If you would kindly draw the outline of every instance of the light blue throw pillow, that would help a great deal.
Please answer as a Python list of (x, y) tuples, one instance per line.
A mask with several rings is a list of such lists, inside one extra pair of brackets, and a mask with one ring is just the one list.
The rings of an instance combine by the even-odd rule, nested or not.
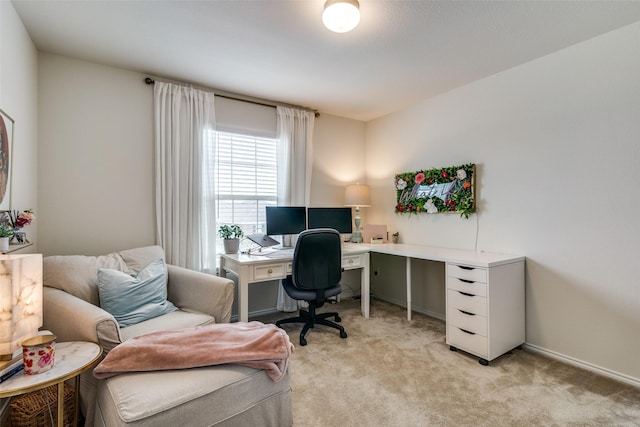
[(165, 264), (161, 258), (152, 262), (145, 267), (134, 277), (118, 270), (103, 268), (98, 268), (98, 285), (100, 305), (103, 309), (113, 315), (121, 327), (125, 327), (177, 310), (175, 306), (167, 299), (167, 276)]

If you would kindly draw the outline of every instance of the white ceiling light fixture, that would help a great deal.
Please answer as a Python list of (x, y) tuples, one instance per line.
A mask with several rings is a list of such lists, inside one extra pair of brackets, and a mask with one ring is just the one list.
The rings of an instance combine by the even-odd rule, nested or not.
[(360, 21), (359, 2), (356, 0), (327, 0), (325, 4), (322, 19), (325, 26), (330, 30), (334, 32), (341, 33), (347, 32), (352, 30), (357, 26)]

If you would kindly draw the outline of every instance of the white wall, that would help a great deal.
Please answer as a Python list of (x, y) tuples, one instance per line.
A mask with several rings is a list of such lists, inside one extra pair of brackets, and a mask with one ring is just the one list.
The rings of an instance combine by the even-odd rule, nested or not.
[[(637, 263), (640, 252), (640, 227), (637, 218), (640, 207), (636, 179), (640, 156), (640, 22), (495, 75), (367, 124), (367, 175), (374, 192), (373, 208), (368, 211), (372, 220), (399, 229), (404, 242), (522, 254), (526, 256), (526, 304), (527, 343), (610, 371), (640, 383), (640, 339), (640, 299), (638, 295)], [(477, 163), (477, 196), (479, 213), (466, 220), (454, 215), (400, 217), (393, 213), (395, 192), (392, 184), (395, 173), (466, 163)]]
[(314, 207), (335, 207), (344, 205), (344, 189), (346, 185), (358, 183), (365, 183), (365, 161), (364, 154), (365, 126), (364, 122), (357, 121), (327, 114), (322, 114), (315, 119), (314, 136), (312, 183), (310, 204)]
[(38, 228), (41, 217), (37, 197), (38, 158), (37, 145), (38, 131), (37, 122), (38, 118), (37, 103), (37, 51), (10, 1), (0, 1), (0, 108), (15, 120), (12, 159), (12, 181), (11, 208), (19, 210), (34, 209), (36, 216), (35, 222), (24, 228), (28, 239), (35, 244), (31, 247), (23, 249), (21, 253), (38, 253)]
[(153, 203), (152, 89), (143, 83), (144, 75), (119, 69), (45, 53), (39, 54), (39, 95), (40, 163), (39, 194), (41, 215), (40, 230), (40, 248), (46, 254), (99, 254), (132, 247), (155, 243)]

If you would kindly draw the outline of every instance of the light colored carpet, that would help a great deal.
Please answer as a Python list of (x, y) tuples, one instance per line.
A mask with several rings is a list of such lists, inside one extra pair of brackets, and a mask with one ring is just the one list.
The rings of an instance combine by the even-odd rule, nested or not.
[[(640, 389), (629, 386), (526, 350), (515, 350), (495, 360), (487, 367), (481, 366), (476, 357), (462, 352), (452, 352), (446, 344), (444, 322), (415, 312), (411, 323), (406, 319), (406, 309), (378, 300), (372, 301), (370, 319), (364, 319), (360, 314), (360, 301), (348, 300), (323, 307), (320, 311), (339, 311), (348, 339), (340, 339), (337, 330), (319, 326), (307, 333), (308, 346), (299, 346), (300, 324), (283, 325), (296, 347), (290, 363), (292, 381), (294, 427), (333, 426), (640, 426)], [(288, 315), (280, 313), (254, 319), (272, 323)]]

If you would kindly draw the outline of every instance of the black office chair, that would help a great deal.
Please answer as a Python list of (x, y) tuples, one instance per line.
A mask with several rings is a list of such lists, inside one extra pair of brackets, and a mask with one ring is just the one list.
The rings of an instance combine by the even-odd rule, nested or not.
[(340, 330), (340, 338), (348, 338), (343, 327), (326, 318), (334, 317), (335, 322), (340, 322), (341, 320), (337, 312), (316, 314), (316, 309), (322, 307), (328, 298), (340, 294), (342, 290), (340, 282), (342, 272), (341, 261), (341, 243), (339, 233), (333, 229), (310, 229), (299, 234), (294, 251), (292, 271), (292, 275), (283, 280), (283, 286), (287, 294), (293, 299), (307, 301), (309, 305), (308, 310), (300, 309), (299, 316), (280, 320), (275, 323), (278, 327), (286, 323), (305, 323), (300, 333), (300, 345), (304, 347), (307, 343), (305, 336), (310, 328), (314, 328), (317, 324), (329, 326)]

